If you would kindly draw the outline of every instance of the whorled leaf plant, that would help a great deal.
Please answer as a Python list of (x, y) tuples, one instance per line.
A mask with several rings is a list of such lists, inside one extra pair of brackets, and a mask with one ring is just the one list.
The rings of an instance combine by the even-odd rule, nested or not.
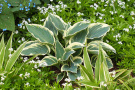
[[(104, 50), (110, 50), (115, 52), (115, 49), (111, 46), (101, 41), (93, 41), (88, 44), (88, 46), (84, 45), (87, 40), (92, 40), (95, 38), (99, 38), (104, 36), (109, 30), (109, 25), (101, 23), (91, 23), (83, 21), (78, 22), (73, 25), (72, 26), (66, 23), (58, 16), (53, 14), (49, 14), (44, 23), (44, 25), (32, 24), (27, 24), (26, 26), (28, 30), (32, 35), (34, 37), (38, 40), (34, 41), (29, 41), (26, 45), (21, 54), (25, 56), (41, 55), (45, 55), (46, 56), (42, 59), (42, 63), (46, 63), (46, 66), (50, 66), (54, 65), (58, 67), (60, 69), (61, 73), (58, 74), (57, 79), (59, 81), (60, 81), (67, 75), (72, 81), (76, 80), (77, 76), (81, 75), (80, 74), (80, 71), (78, 67), (78, 65), (82, 63), (83, 59), (81, 57), (82, 50), (84, 47), (88, 47), (88, 49), (89, 53), (93, 54), (97, 54), (98, 52), (98, 44), (96, 43), (100, 43), (105, 47)], [(111, 60), (109, 60), (107, 61), (111, 63), (110, 69), (112, 67), (112, 63)]]
[(81, 74), (83, 78), (84, 79), (78, 82), (82, 84), (80, 85), (84, 85), (87, 89), (88, 90), (113, 90), (120, 89), (124, 90), (125, 87), (126, 89), (127, 90), (133, 90), (134, 88), (134, 86), (129, 85), (133, 82), (135, 82), (135, 78), (132, 78), (130, 75), (132, 70), (123, 69), (114, 71), (113, 72), (109, 72), (109, 71), (106, 60), (105, 55), (101, 46), (100, 44), (99, 47), (99, 52), (98, 57), (96, 61), (95, 67), (93, 70), (92, 66), (91, 61), (89, 57), (88, 52), (86, 47), (85, 46), (83, 56), (84, 62), (84, 66), (82, 65), (80, 65)]

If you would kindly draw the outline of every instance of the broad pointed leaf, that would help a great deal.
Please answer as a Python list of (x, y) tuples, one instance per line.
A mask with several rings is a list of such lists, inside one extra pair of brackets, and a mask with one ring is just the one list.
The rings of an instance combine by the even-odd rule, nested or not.
[(70, 42), (71, 43), (75, 42), (79, 42), (83, 44), (85, 44), (86, 40), (86, 38), (88, 31), (86, 30), (82, 30), (84, 31), (81, 31), (75, 35), (71, 38), (70, 39), (69, 43)]
[(28, 30), (35, 38), (41, 42), (50, 44), (54, 44), (55, 40), (53, 32), (51, 31), (47, 28), (43, 26), (35, 24), (27, 24), (26, 26)]
[[(48, 48), (50, 48), (46, 45), (41, 43), (34, 43), (30, 45), (29, 45), (23, 49), (22, 53), (20, 54), (26, 56), (40, 55), (44, 55), (49, 52)], [(28, 42), (28, 44), (29, 44), (29, 43)]]
[(96, 83), (91, 81), (85, 80), (87, 81), (82, 81), (78, 82), (81, 83), (85, 85), (86, 86), (94, 88), (101, 88), (98, 86), (100, 85)]
[(64, 37), (66, 37), (74, 35), (79, 32), (87, 28), (89, 24), (89, 22), (81, 21), (82, 22), (78, 22), (73, 25), (74, 26), (69, 27), (67, 31), (64, 32)]
[(58, 63), (58, 61), (56, 57), (52, 56), (46, 56), (41, 60), (44, 61), (47, 63), (47, 66), (51, 66)]
[(75, 43), (71, 43), (71, 44), (67, 46), (67, 48), (76, 49), (83, 48), (84, 46), (84, 44), (77, 42), (73, 42)]
[(59, 30), (65, 30), (67, 25), (67, 23), (66, 23), (58, 16), (53, 14), (49, 14), (49, 16), (54, 26)]
[(110, 27), (109, 25), (101, 23), (93, 23), (89, 25), (88, 28), (89, 32), (87, 36), (89, 39), (99, 38), (100, 37), (104, 35), (109, 31)]
[(57, 59), (62, 59), (63, 56), (65, 51), (64, 52), (64, 48), (61, 43), (57, 40), (56, 43), (55, 48), (56, 46), (56, 52), (55, 52)]
[(48, 16), (45, 21), (43, 26), (46, 27), (54, 33), (54, 35), (58, 35), (58, 30), (57, 32), (56, 28), (53, 24), (49, 16)]

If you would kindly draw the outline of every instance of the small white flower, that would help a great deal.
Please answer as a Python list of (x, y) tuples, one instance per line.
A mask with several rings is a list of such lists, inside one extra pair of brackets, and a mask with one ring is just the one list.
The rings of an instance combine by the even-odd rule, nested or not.
[(82, 3), (78, 0), (77, 0), (77, 4), (78, 4)]
[(12, 51), (13, 51), (13, 48), (10, 48), (7, 50)]
[(26, 38), (22, 37), (22, 41), (25, 41), (25, 39)]
[(28, 82), (24, 85), (29, 86), (30, 86), (30, 84)]
[(15, 34), (18, 34), (18, 30), (17, 31), (16, 29)]
[(18, 40), (18, 43), (21, 43), (21, 40)]
[(100, 85), (104, 85), (104, 81), (102, 81), (101, 80)]
[(72, 86), (72, 83), (70, 83), (66, 86)]
[(26, 77), (24, 78), (26, 78), (30, 77), (30, 73), (26, 72), (24, 76)]
[(39, 72), (41, 72), (41, 70), (39, 69), (36, 70)]
[(21, 77), (22, 77), (23, 74), (18, 75)]
[(0, 85), (3, 85), (5, 83), (1, 82), (0, 81)]
[(119, 40), (118, 44), (122, 44), (121, 40), (120, 42)]
[(68, 84), (66, 83), (62, 83), (63, 86), (66, 86)]
[(38, 68), (36, 64), (35, 63), (34, 68)]
[(104, 84), (105, 88), (107, 85), (108, 84)]
[(113, 74), (112, 77), (115, 77), (115, 74)]
[(81, 76), (76, 78), (78, 79), (79, 80), (85, 79)]
[(12, 54), (9, 54), (9, 58), (11, 58)]
[(70, 78), (66, 78), (65, 81), (70, 82), (72, 80)]
[(127, 28), (122, 29), (127, 32), (129, 32), (129, 29)]
[(3, 77), (1, 77), (1, 81), (4, 81), (6, 79)]
[(52, 2), (54, 0), (49, 0)]
[(121, 90), (119, 89), (114, 89), (117, 90)]

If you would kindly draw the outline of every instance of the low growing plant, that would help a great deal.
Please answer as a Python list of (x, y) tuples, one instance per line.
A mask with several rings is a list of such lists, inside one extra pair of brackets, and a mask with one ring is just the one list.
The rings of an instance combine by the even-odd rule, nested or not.
[(81, 81), (78, 82), (80, 83), (86, 87), (88, 89), (86, 90), (91, 90), (95, 89), (100, 90), (110, 90), (123, 89), (125, 88), (129, 90), (133, 90), (135, 88), (134, 85), (131, 85), (135, 82), (135, 78), (130, 77), (132, 70), (123, 69), (114, 71), (113, 72), (109, 72), (109, 68), (108, 70), (106, 59), (104, 54), (103, 51), (102, 47), (99, 44), (99, 51), (98, 58), (96, 62), (94, 70), (93, 70), (92, 66), (91, 61), (88, 54), (87, 49), (85, 46), (83, 55), (84, 61), (84, 66), (82, 65), (80, 65), (81, 75), (82, 75), (84, 79)]
[[(57, 75), (57, 81), (60, 81), (67, 75), (70, 80), (72, 81), (76, 80), (77, 76), (80, 76), (80, 71), (78, 67), (78, 65), (82, 63), (83, 59), (82, 60), (81, 55), (83, 47), (86, 47), (85, 43), (86, 43), (88, 39), (88, 52), (92, 54), (98, 54), (98, 44), (96, 43), (101, 43), (102, 47), (103, 45), (104, 50), (111, 50), (111, 51), (115, 52), (115, 49), (109, 45), (101, 41), (95, 41), (95, 38), (103, 38), (104, 35), (109, 31), (109, 27), (107, 24), (99, 23), (91, 23), (83, 21), (75, 23), (73, 26), (64, 22), (59, 16), (53, 14), (49, 14), (45, 21), (43, 27), (42, 25), (34, 24), (27, 24), (26, 26), (28, 30), (32, 35), (34, 37), (38, 40), (34, 41), (29, 41), (26, 45), (21, 54), (25, 56), (41, 55), (45, 55), (45, 56), (42, 60), (43, 67), (44, 66), (50, 66), (54, 65), (62, 72)], [(108, 65), (110, 69), (112, 67), (112, 63), (110, 59), (107, 59)], [(106, 52), (104, 51), (105, 55), (107, 56)]]

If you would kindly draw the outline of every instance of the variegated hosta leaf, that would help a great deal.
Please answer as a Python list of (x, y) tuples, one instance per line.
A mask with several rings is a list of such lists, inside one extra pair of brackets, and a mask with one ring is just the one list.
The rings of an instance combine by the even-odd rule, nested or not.
[(27, 56), (40, 55), (44, 55), (49, 52), (49, 48), (50, 49), (47, 45), (41, 43), (37, 43), (29, 44), (31, 42), (27, 43), (30, 45), (26, 45), (26, 46), (21, 53), (21, 55)]
[(54, 44), (55, 40), (53, 32), (51, 31), (47, 28), (43, 26), (35, 24), (27, 24), (26, 26), (29, 32), (38, 40), (43, 43)]
[(63, 56), (63, 59), (62, 60), (66, 61), (66, 59), (67, 61), (70, 56), (71, 55), (74, 53), (75, 53), (75, 51), (69, 48), (67, 48), (66, 47), (65, 52)]
[(54, 26), (59, 30), (65, 30), (67, 25), (67, 23), (66, 23), (58, 16), (53, 14), (49, 14), (49, 16)]
[(77, 66), (83, 62), (83, 59), (80, 57), (74, 57), (73, 60), (74, 65), (78, 65)]
[(116, 50), (110, 45), (101, 41), (93, 41), (88, 44), (88, 48), (92, 46), (93, 46), (99, 47), (99, 43), (105, 51), (111, 51), (115, 53), (116, 53)]
[[(94, 54), (98, 55), (99, 54), (99, 50), (98, 46), (97, 46), (93, 44), (89, 45), (88, 45), (87, 49), (89, 54)], [(104, 55), (107, 56), (108, 56), (106, 52), (103, 50)]]
[(69, 27), (67, 31), (64, 32), (64, 37), (72, 36), (73, 35), (87, 28), (89, 24), (89, 22), (81, 21), (82, 22), (78, 22), (73, 25), (74, 26)]
[(61, 67), (61, 71), (68, 71), (73, 73), (77, 73), (77, 66), (75, 66), (72, 62), (71, 65), (65, 64)]
[(65, 51), (64, 52), (64, 48), (61, 43), (57, 40), (56, 43), (55, 48), (56, 46), (56, 52), (55, 52), (57, 59), (62, 59), (63, 56)]
[(74, 51), (76, 52), (73, 54), (73, 56), (77, 56), (81, 54), (82, 52), (82, 48), (80, 48)]
[(69, 78), (72, 80), (70, 81), (75, 81), (77, 78), (78, 77), (82, 76), (81, 75), (80, 68), (79, 70), (78, 68), (77, 73), (67, 72), (68, 79)]
[(62, 72), (57, 75), (57, 79), (56, 79), (58, 83), (59, 80), (59, 82), (63, 79), (65, 75), (64, 72)]
[(67, 72), (68, 79), (69, 77), (71, 81), (75, 81), (77, 78), (76, 74), (71, 72)]
[(41, 60), (45, 62), (46, 62), (47, 66), (51, 66), (58, 63), (58, 61), (56, 57), (52, 56), (46, 56)]
[(70, 39), (69, 43), (70, 42), (71, 43), (75, 42), (79, 42), (83, 44), (85, 44), (86, 40), (87, 33), (88, 33), (87, 29), (82, 31), (81, 31), (75, 35), (71, 38)]
[(75, 43), (71, 43), (71, 44), (67, 46), (67, 48), (76, 49), (83, 48), (84, 46), (84, 44), (77, 42), (73, 42)]
[(49, 16), (48, 16), (45, 21), (43, 26), (48, 28), (50, 30), (55, 34), (58, 35), (58, 32), (56, 28), (53, 24)]
[(87, 36), (89, 39), (99, 38), (100, 37), (106, 34), (109, 30), (110, 26), (106, 24), (100, 23), (93, 23), (89, 25), (88, 28), (89, 32)]

